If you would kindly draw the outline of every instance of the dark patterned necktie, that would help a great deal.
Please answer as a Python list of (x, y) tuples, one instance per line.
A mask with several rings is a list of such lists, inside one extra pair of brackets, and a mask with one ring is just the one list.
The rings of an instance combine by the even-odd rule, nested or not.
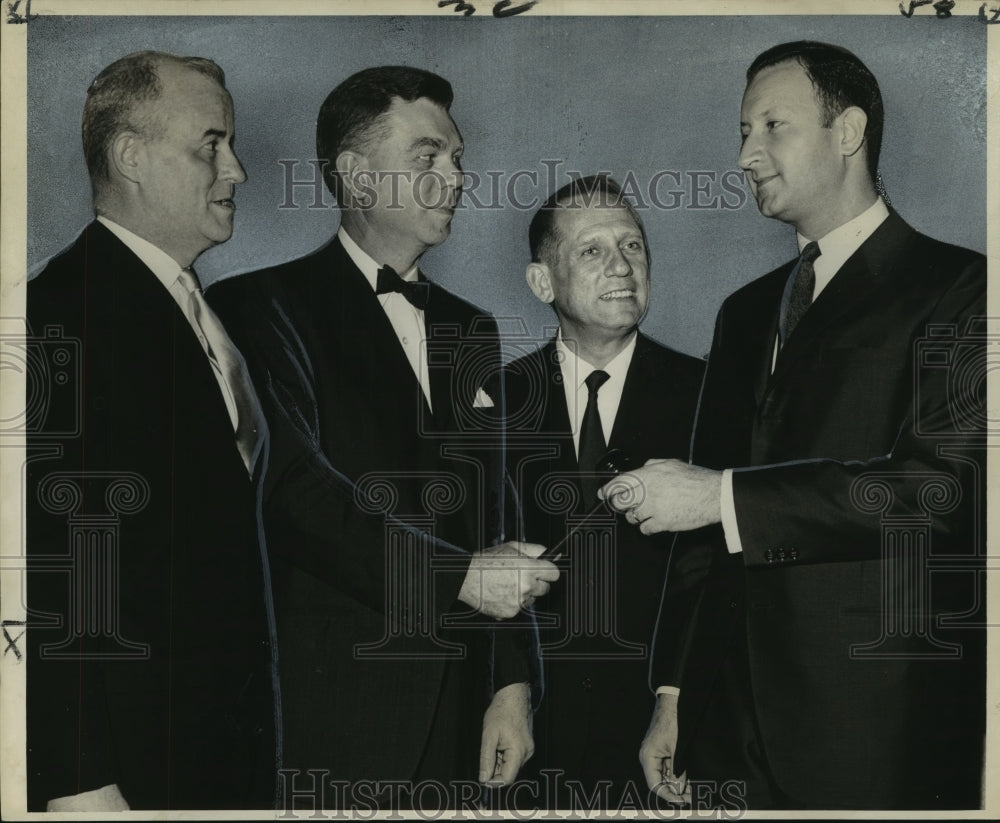
[(377, 272), (376, 294), (380, 295), (393, 292), (401, 293), (405, 299), (418, 309), (422, 310), (426, 308), (429, 298), (430, 283), (424, 282), (410, 282), (402, 279), (398, 273), (390, 266), (382, 266)]
[(811, 305), (815, 288), (815, 276), (814, 261), (822, 254), (816, 241), (811, 241), (803, 248), (799, 259), (798, 268), (792, 287), (782, 332), (782, 347), (786, 344), (795, 328)]
[(589, 392), (587, 405), (581, 425), (578, 454), (578, 464), (581, 475), (581, 487), (584, 497), (583, 503), (586, 508), (591, 506), (597, 501), (597, 491), (602, 484), (599, 478), (595, 476), (596, 466), (607, 451), (598, 405), (598, 393), (601, 386), (610, 378), (604, 370), (593, 370), (585, 381)]

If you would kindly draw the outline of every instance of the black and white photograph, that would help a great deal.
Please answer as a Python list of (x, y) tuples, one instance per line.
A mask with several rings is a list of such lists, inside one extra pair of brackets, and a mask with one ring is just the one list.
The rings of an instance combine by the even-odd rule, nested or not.
[(997, 108), (1000, 1), (827, 2), (308, 0), (278, 4), (249, 0), (2, 0), (2, 186), (0, 198), (0, 812), (4, 819), (190, 818), (633, 819), (907, 816), (989, 819), (997, 815), (997, 684), (986, 681), (998, 590), (990, 527), (997, 445), (997, 302), (986, 273), (997, 265)]

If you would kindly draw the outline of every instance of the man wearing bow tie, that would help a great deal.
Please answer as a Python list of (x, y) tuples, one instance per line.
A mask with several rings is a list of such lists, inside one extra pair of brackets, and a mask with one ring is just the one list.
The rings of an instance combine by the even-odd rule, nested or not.
[[(235, 187), (247, 178), (233, 150), (234, 108), (220, 68), (209, 60), (142, 51), (122, 58), (103, 70), (89, 88), (83, 114), (83, 144), (97, 216), (68, 250), (53, 259), (27, 287), (27, 316), (35, 339), (76, 353), (53, 376), (39, 430), (29, 431), (26, 488), (28, 558), (27, 775), (29, 811), (274, 808), (276, 784), (275, 682), (266, 557), (259, 537), (258, 482), (267, 432), (243, 359), (202, 295), (192, 264), (204, 250), (228, 240), (233, 231)], [(53, 437), (45, 420), (75, 420), (73, 437)], [(58, 376), (76, 369), (82, 382), (60, 389)]]
[(666, 459), (619, 478), (642, 497), (628, 504), (606, 489), (643, 533), (691, 530), (676, 540), (652, 673), (661, 689), (641, 754), (649, 785), (670, 800), (685, 794), (678, 777), (686, 768), (693, 802), (734, 802), (756, 808), (978, 808), (984, 737), (983, 491), (985, 408), (985, 261), (982, 255), (928, 238), (908, 227), (875, 190), (884, 110), (877, 81), (861, 61), (847, 50), (818, 42), (779, 45), (758, 56), (749, 69), (741, 112), (741, 164), (762, 214), (788, 223), (797, 230), (800, 256), (728, 297), (719, 314), (694, 436), (693, 465)]
[[(501, 542), (504, 525), (504, 470), (499, 438), (502, 409), (498, 332), (494, 319), (426, 279), (417, 267), (423, 252), (447, 239), (461, 189), (462, 138), (449, 114), (452, 87), (436, 74), (407, 67), (379, 67), (358, 72), (334, 89), (320, 108), (316, 147), (328, 186), (340, 204), (341, 224), (330, 244), (303, 259), (219, 284), (212, 301), (245, 339), (252, 372), (264, 389), (273, 436), (266, 524), (276, 569), (276, 603), (284, 697), (285, 766), (299, 772), (289, 787), (299, 792), (310, 768), (324, 770), (336, 781), (511, 780), (531, 751), (529, 682), (534, 678), (534, 643), (522, 631), (493, 629), (546, 591), (559, 572), (550, 562), (535, 559), (542, 547)], [(377, 534), (353, 531), (331, 513), (324, 496), (339, 475), (357, 484), (359, 500), (388, 518)], [(391, 531), (401, 529), (415, 543), (404, 558)]]

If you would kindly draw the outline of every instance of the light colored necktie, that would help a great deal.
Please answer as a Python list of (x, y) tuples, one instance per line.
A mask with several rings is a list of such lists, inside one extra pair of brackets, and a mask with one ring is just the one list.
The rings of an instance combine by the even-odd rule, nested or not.
[(206, 302), (196, 277), (190, 269), (181, 269), (177, 279), (178, 288), (182, 289), (186, 299), (188, 316), (203, 348), (218, 376), (233, 426), (238, 451), (250, 475), (258, 456), (265, 426), (259, 403), (251, 383), (244, 358), (232, 342), (219, 319)]

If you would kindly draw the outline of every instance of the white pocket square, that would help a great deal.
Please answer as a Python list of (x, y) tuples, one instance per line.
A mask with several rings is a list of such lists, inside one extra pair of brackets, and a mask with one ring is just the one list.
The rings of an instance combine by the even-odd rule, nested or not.
[(473, 404), (473, 408), (494, 408), (494, 403), (488, 394), (480, 387), (478, 390)]

